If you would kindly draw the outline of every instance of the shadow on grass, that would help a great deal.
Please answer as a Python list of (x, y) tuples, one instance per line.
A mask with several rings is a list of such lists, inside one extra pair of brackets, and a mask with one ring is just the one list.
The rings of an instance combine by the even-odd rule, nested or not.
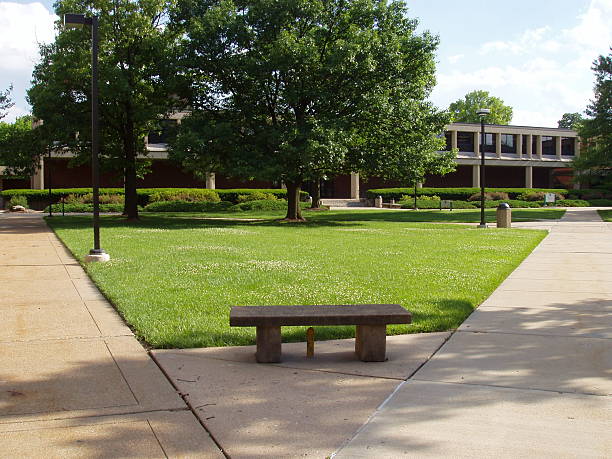
[[(140, 220), (135, 222), (129, 222), (120, 216), (103, 216), (100, 223), (105, 227), (117, 227), (162, 228), (170, 230), (180, 230), (216, 226), (269, 227), (281, 226), (305, 229), (323, 227), (354, 226), (360, 226), (360, 222), (419, 223), (477, 223), (480, 219), (479, 210), (431, 211), (362, 211), (343, 211), (315, 212), (306, 214), (306, 222), (300, 223), (286, 222), (282, 221), (282, 216), (277, 217), (266, 215), (259, 218), (257, 214), (245, 215), (235, 213), (219, 214), (196, 214), (192, 213), (167, 215), (158, 213), (143, 213)], [(513, 211), (513, 221), (524, 221), (542, 219), (556, 219), (560, 217), (562, 211), (546, 209), (524, 210), (519, 209)], [(85, 228), (91, 225), (91, 216), (78, 216), (56, 217), (47, 220), (50, 226), (57, 228)], [(492, 222), (496, 220), (495, 209), (488, 209), (486, 215), (487, 222)], [(454, 225), (436, 226), (442, 228), (456, 228)]]

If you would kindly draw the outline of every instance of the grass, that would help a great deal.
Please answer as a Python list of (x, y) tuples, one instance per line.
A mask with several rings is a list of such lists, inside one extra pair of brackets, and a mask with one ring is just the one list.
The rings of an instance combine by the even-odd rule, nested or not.
[[(116, 216), (102, 216), (102, 245), (112, 257), (110, 263), (86, 265), (91, 277), (143, 340), (157, 348), (216, 346), (253, 344), (255, 335), (253, 328), (230, 328), (228, 322), (229, 309), (233, 305), (398, 303), (413, 312), (413, 325), (389, 325), (388, 334), (440, 331), (457, 327), (499, 284), (540, 241), (546, 232), (527, 230), (481, 230), (471, 227), (396, 221), (410, 212), (379, 212), (375, 215), (361, 211), (354, 214), (362, 221), (346, 221), (330, 212), (319, 213), (307, 224), (291, 224), (268, 220), (252, 222), (207, 220), (144, 215), (139, 223), (128, 223)], [(88, 215), (50, 218), (47, 222), (79, 259), (92, 247), (91, 219)], [(354, 337), (354, 327), (319, 327), (316, 339)], [(284, 341), (304, 341), (305, 327), (283, 327)]]
[[(323, 222), (361, 221), (412, 222), (472, 223), (480, 222), (480, 209), (462, 209), (460, 210), (421, 210), (417, 211), (407, 210), (345, 210), (304, 212), (305, 218), (312, 222), (325, 223)], [(252, 211), (234, 212), (225, 211), (221, 212), (191, 213), (178, 212), (174, 213), (161, 213), (153, 214), (143, 213), (143, 215), (156, 215), (170, 217), (195, 218), (200, 217), (223, 218), (238, 218), (245, 219), (254, 218), (267, 219), (282, 218), (286, 215), (284, 211)], [(531, 208), (533, 209), (512, 209), (512, 221), (530, 221), (559, 219), (565, 214), (565, 209)], [(485, 209), (485, 217), (487, 222), (496, 222), (496, 209)]]
[(612, 210), (598, 210), (598, 212), (602, 219), (603, 220), (607, 222), (612, 222)]

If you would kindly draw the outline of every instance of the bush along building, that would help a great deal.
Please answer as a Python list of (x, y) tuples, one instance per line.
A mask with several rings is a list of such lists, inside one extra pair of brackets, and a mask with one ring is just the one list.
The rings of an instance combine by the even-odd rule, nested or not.
[[(485, 176), (487, 188), (573, 188), (571, 161), (581, 153), (577, 132), (568, 129), (498, 125), (487, 125), (484, 146), (486, 162)], [(201, 179), (183, 170), (181, 166), (168, 160), (164, 132), (149, 135), (147, 158), (151, 164), (149, 173), (139, 180), (138, 186), (143, 188), (166, 187), (188, 187), (217, 189), (236, 188), (280, 188), (282, 184), (255, 180), (251, 181), (221, 176), (211, 173)], [(454, 123), (447, 126), (445, 133), (447, 150), (457, 148), (457, 170), (444, 176), (428, 176), (423, 185), (429, 187), (480, 187), (480, 124)], [(34, 189), (55, 188), (91, 187), (91, 173), (89, 165), (71, 165), (71, 157), (62, 153), (55, 153), (42, 159), (36, 174), (28, 180), (20, 180), (19, 185)], [(321, 183), (321, 194), (322, 198), (356, 199), (365, 197), (368, 189), (405, 186), (410, 184), (385, 181), (372, 177), (366, 178), (355, 173), (328, 178)], [(122, 187), (122, 177), (115, 173), (102, 173), (101, 187)], [(16, 183), (5, 178), (3, 189), (17, 188)], [(304, 190), (310, 191), (307, 183)]]

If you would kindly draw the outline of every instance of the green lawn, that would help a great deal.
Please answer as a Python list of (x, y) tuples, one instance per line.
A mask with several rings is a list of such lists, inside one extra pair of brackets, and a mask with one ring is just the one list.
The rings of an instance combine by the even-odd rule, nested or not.
[[(460, 210), (421, 210), (417, 211), (407, 210), (344, 210), (304, 212), (304, 217), (310, 221), (319, 223), (330, 222), (357, 221), (413, 222), (476, 223), (480, 221), (480, 209), (462, 209)], [(171, 213), (159, 213), (153, 214), (143, 213), (143, 215), (156, 215), (170, 217), (195, 218), (200, 217), (223, 218), (238, 218), (245, 219), (262, 218), (266, 219), (281, 218), (285, 217), (285, 211), (246, 211), (242, 212)], [(512, 221), (532, 221), (554, 219), (559, 219), (565, 214), (565, 209), (554, 209), (535, 208), (531, 209), (512, 209)], [(496, 209), (485, 209), (485, 215), (487, 222), (496, 222)]]
[(598, 212), (602, 219), (607, 222), (612, 222), (612, 210), (598, 210)]
[[(388, 334), (449, 330), (458, 326), (499, 284), (538, 243), (545, 235), (544, 231), (480, 229), (465, 226), (406, 222), (414, 212), (355, 212), (318, 212), (305, 224), (280, 223), (273, 220), (249, 222), (180, 218), (143, 214), (141, 222), (133, 224), (113, 216), (102, 217), (102, 245), (113, 258), (109, 263), (88, 265), (87, 270), (105, 295), (112, 301), (141, 338), (156, 348), (253, 344), (255, 335), (253, 328), (230, 328), (227, 322), (231, 305), (398, 303), (413, 312), (413, 325), (389, 325)], [(56, 217), (47, 221), (77, 257), (82, 258), (92, 246), (91, 218), (86, 216)], [(319, 327), (316, 339), (353, 337), (354, 327)], [(304, 340), (304, 327), (284, 327), (284, 341)], [(453, 210), (452, 219), (462, 213)], [(359, 220), (349, 220), (349, 213)]]

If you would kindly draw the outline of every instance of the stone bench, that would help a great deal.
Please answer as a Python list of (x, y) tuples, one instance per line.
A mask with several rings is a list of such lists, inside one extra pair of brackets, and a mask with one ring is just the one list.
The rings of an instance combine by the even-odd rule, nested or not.
[(234, 306), (230, 312), (230, 326), (244, 327), (251, 326), (256, 326), (256, 341), (257, 345), (256, 360), (261, 363), (276, 363), (281, 361), (281, 326), (313, 326), (356, 325), (356, 332), (355, 351), (359, 359), (363, 361), (384, 361), (386, 352), (386, 324), (411, 324), (411, 314), (400, 305), (392, 304), (363, 304), (361, 305), (325, 305), (303, 306)]

